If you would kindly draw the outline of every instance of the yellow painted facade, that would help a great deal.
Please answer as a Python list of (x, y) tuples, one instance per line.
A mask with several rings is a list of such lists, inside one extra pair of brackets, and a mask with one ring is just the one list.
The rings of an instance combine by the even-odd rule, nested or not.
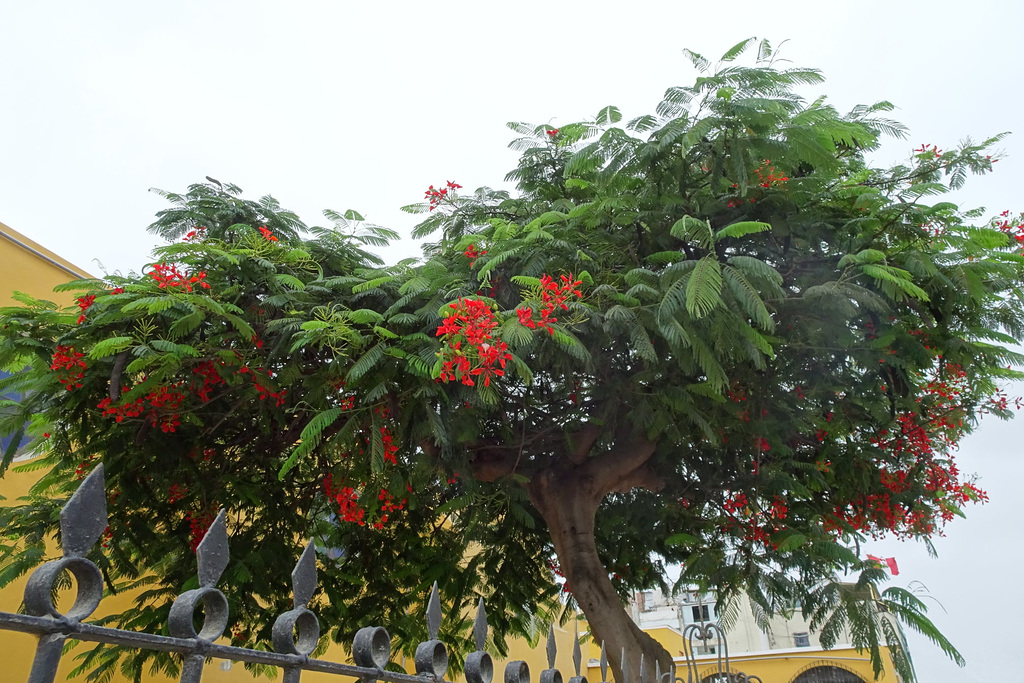
[[(875, 681), (868, 653), (859, 653), (855, 648), (840, 648), (829, 650), (803, 648), (745, 653), (730, 653), (730, 671), (760, 677), (763, 683), (791, 683), (802, 673), (816, 666), (831, 666), (854, 673), (866, 682)], [(675, 657), (676, 675), (685, 681), (687, 677), (686, 665), (683, 653), (685, 649), (683, 634), (677, 629), (670, 627), (644, 629)], [(601, 681), (599, 664), (600, 650), (599, 644), (589, 643), (589, 669), (584, 673), (591, 682)], [(718, 671), (718, 658), (714, 655), (697, 657), (697, 680), (702, 680)], [(895, 683), (900, 681), (888, 659), (887, 651), (883, 650), (883, 658), (886, 662), (883, 679)], [(567, 657), (558, 661), (564, 672), (571, 666), (571, 660)]]
[[(55, 286), (73, 279), (91, 277), (87, 272), (0, 222), (0, 305), (11, 303), (10, 292), (17, 290), (69, 306), (74, 303), (74, 293), (52, 293)], [(764, 683), (790, 683), (802, 670), (823, 663), (854, 672), (866, 681), (873, 680), (870, 663), (866, 656), (851, 649), (838, 649), (830, 651), (799, 649), (732, 655), (733, 669), (760, 676)], [(0, 651), (4, 652), (4, 660), (0, 667), (0, 680), (16, 683), (27, 679), (35, 647), (35, 636), (0, 630)], [(526, 661), (536, 681), (540, 671), (547, 668), (544, 637), (533, 647), (524, 638), (509, 643), (509, 657), (495, 663), (495, 681), (501, 681), (506, 662), (516, 660)], [(241, 664), (214, 661), (207, 664), (203, 677), (204, 683), (237, 683), (260, 680), (247, 672)], [(585, 633), (586, 623), (570, 623), (564, 628), (555, 628), (555, 637), (559, 653), (556, 664), (568, 678), (572, 669), (571, 659), (575, 626)], [(13, 500), (26, 494), (39, 473), (11, 471), (0, 482), (0, 496)], [(679, 631), (670, 627), (661, 627), (648, 630), (671, 653), (677, 656), (677, 673), (684, 676), (683, 639)], [(25, 578), (0, 590), (0, 610), (15, 611), (21, 603)], [(598, 644), (589, 643), (584, 649), (584, 673), (591, 682), (601, 681)], [(130, 593), (105, 597), (96, 616), (120, 611), (132, 603)], [(347, 661), (343, 647), (332, 644), (321, 658), (336, 661)], [(305, 672), (301, 679), (310, 683), (334, 682), (340, 679), (324, 674)], [(57, 680), (64, 680), (75, 664), (73, 656), (65, 656)], [(702, 678), (714, 670), (716, 658), (704, 657), (698, 671)], [(172, 680), (162, 676), (146, 676), (148, 682), (157, 683)], [(886, 668), (886, 681), (899, 681), (890, 667)], [(122, 683), (127, 680), (117, 674), (112, 681)], [(409, 664), (400, 657), (396, 657), (401, 664)]]
[(40, 298), (46, 298), (63, 305), (72, 305), (75, 294), (67, 292), (56, 294), (51, 290), (56, 286), (74, 279), (93, 277), (84, 270), (0, 222), (0, 306), (16, 303), (9, 297), (15, 289)]

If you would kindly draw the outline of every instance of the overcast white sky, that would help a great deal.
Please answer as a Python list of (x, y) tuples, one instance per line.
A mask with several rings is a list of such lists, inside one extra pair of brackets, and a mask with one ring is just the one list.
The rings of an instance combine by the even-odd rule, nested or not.
[[(962, 200), (995, 211), (1024, 209), (1024, 132), (1020, 90), (1024, 77), (1017, 34), (1024, 23), (1024, 4), (1018, 0), (955, 2), (904, 0), (844, 2), (581, 2), (386, 2), (268, 1), (56, 2), (0, 3), (4, 37), (0, 62), (0, 220), (91, 271), (140, 269), (155, 241), (144, 229), (163, 204), (148, 187), (178, 191), (208, 175), (239, 184), (250, 197), (270, 193), (313, 225), (323, 209), (357, 209), (369, 219), (406, 233), (416, 220), (397, 208), (421, 200), (426, 186), (451, 179), (469, 188), (498, 185), (515, 162), (505, 121), (566, 123), (594, 115), (603, 105), (616, 104), (627, 118), (652, 111), (666, 87), (693, 81), (682, 47), (715, 57), (746, 36), (769, 37), (796, 65), (822, 68), (829, 82), (809, 95), (825, 92), (840, 109), (886, 98), (900, 107), (894, 116), (911, 127), (911, 138), (884, 149), (886, 160), (900, 158), (922, 142), (949, 148), (965, 136), (980, 138), (1016, 128), (994, 176), (969, 183)], [(1015, 569), (1022, 565), (1016, 505), (1024, 465), (1015, 451), (1024, 423), (992, 423), (962, 446), (961, 468), (978, 472), (994, 501), (951, 526), (934, 561), (917, 544), (877, 543), (868, 551), (897, 557), (902, 571), (897, 586), (921, 580), (948, 611), (933, 610), (936, 620), (970, 660), (962, 672), (929, 645), (911, 640), (921, 680), (1014, 680), (1024, 668), (1024, 650), (1017, 641), (1024, 606)], [(407, 240), (386, 255), (391, 260), (418, 252)]]

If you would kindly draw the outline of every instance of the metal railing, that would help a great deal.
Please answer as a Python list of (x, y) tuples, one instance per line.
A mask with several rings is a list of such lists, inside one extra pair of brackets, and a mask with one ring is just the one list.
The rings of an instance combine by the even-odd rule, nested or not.
[[(716, 623), (689, 624), (683, 631), (684, 653), (686, 664), (686, 683), (762, 683), (760, 677), (731, 669), (725, 631)], [(715, 663), (709, 665), (705, 659), (702, 663), (696, 659), (697, 640), (703, 648), (714, 647)], [(676, 678), (675, 681), (683, 682), (683, 678)]]
[[(437, 584), (431, 590), (426, 615), (429, 639), (417, 645), (414, 661), (415, 674), (385, 670), (391, 658), (391, 639), (385, 628), (370, 626), (357, 631), (351, 649), (353, 665), (310, 658), (320, 639), (320, 626), (316, 615), (307, 606), (317, 587), (314, 544), (309, 541), (292, 571), (293, 608), (278, 616), (272, 628), (272, 652), (215, 643), (224, 632), (229, 620), (227, 598), (215, 587), (229, 561), (225, 512), (221, 510), (196, 548), (199, 588), (183, 592), (173, 601), (168, 618), (168, 636), (107, 627), (83, 621), (97, 609), (103, 596), (103, 579), (99, 568), (85, 556), (108, 527), (102, 462), (87, 476), (60, 512), (62, 557), (43, 564), (31, 573), (24, 592), (24, 613), (0, 612), (0, 629), (36, 634), (39, 639), (27, 683), (53, 683), (67, 639), (181, 654), (183, 661), (180, 677), (181, 683), (201, 683), (204, 662), (210, 658), (272, 666), (283, 670), (283, 683), (299, 683), (302, 671), (314, 671), (372, 682), (403, 683), (445, 683), (449, 651), (437, 638), (442, 616)], [(476, 650), (466, 656), (464, 672), (467, 683), (491, 683), (494, 673), (494, 661), (484, 650), (488, 629), (483, 599), (479, 601), (473, 631)], [(688, 653), (687, 682), (675, 677), (675, 667), (664, 674), (656, 661), (653, 681), (642, 656), (640, 662), (639, 683), (697, 683), (692, 645)], [(65, 613), (53, 603), (54, 587), (65, 571), (73, 575), (77, 588), (74, 603)], [(563, 683), (562, 674), (554, 665), (557, 652), (553, 626), (549, 628), (546, 651), (548, 667), (540, 673), (540, 683)], [(530, 683), (530, 671), (525, 661), (511, 661), (505, 666), (504, 683)], [(744, 675), (730, 673), (726, 649), (713, 674), (730, 683), (748, 680)], [(588, 683), (581, 671), (582, 657), (578, 632), (572, 654), (575, 673), (568, 683)], [(608, 660), (603, 642), (599, 664), (603, 683), (608, 682)], [(718, 642), (725, 643), (717, 626), (709, 624), (698, 635), (706, 641), (717, 630)], [(622, 683), (632, 679), (623, 650)], [(193, 620), (198, 607), (202, 607), (202, 626), (197, 630)]]

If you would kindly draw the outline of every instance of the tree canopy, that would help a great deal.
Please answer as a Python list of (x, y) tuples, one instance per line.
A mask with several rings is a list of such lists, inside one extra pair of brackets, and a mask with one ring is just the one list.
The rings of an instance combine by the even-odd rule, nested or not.
[[(1007, 347), (1023, 335), (1024, 228), (1006, 214), (988, 220), (940, 197), (992, 168), (998, 137), (945, 150), (921, 144), (903, 165), (874, 169), (867, 156), (885, 135), (906, 137), (886, 101), (840, 113), (821, 98), (809, 102), (794, 90), (822, 82), (817, 70), (778, 67), (768, 41), (738, 44), (716, 64), (687, 51), (700, 74), (693, 86), (669, 88), (655, 113), (624, 122), (616, 106), (605, 107), (594, 119), (558, 127), (513, 123), (520, 163), (507, 177), (518, 190), (464, 189), (452, 180), (427, 190), (415, 236), (431, 238), (422, 258), (386, 265), (369, 251), (398, 236), (353, 212), (325, 212), (332, 225), (309, 229), (272, 199), (242, 201), (239, 188), (210, 180), (177, 196), (149, 229), (171, 241), (141, 273), (68, 284), (83, 294), (72, 311), (22, 295), (23, 305), (1, 310), (0, 368), (22, 371), (0, 381), (0, 391), (24, 391), (26, 398), (3, 406), (0, 432), (29, 431), (46, 453), (24, 467), (47, 468), (30, 499), (0, 510), (6, 529), (0, 583), (9, 582), (41, 560), (55, 510), (89, 468), (102, 458), (110, 488), (110, 530), (94, 557), (113, 588), (139, 588), (137, 606), (110, 620), (137, 628), (161, 628), (172, 596), (195, 579), (191, 550), (219, 507), (228, 510), (233, 559), (223, 579), (241, 644), (264, 638), (288, 599), (285, 579), (303, 539), (313, 536), (321, 552), (321, 613), (338, 641), (372, 620), (412, 644), (426, 587), (435, 580), (452, 606), (441, 634), (451, 642), (467, 636), (469, 606), (485, 595), (497, 643), (559, 612), (558, 596), (581, 608), (618, 669), (620, 652), (668, 663), (668, 654), (632, 624), (620, 601), (631, 590), (669, 584), (668, 566), (682, 566), (677, 585), (716, 590), (724, 602), (745, 592), (761, 624), (796, 603), (831, 646), (846, 628), (881, 668), (880, 645), (889, 644), (899, 671), (910, 677), (908, 655), (889, 615), (922, 632), (959, 660), (914, 595), (900, 588), (876, 589), (887, 575), (858, 551), (861, 539), (889, 535), (926, 540), (985, 493), (954, 464), (955, 445), (987, 413), (1009, 418), (1011, 406), (999, 383), (1019, 376), (1021, 357)], [(103, 672), (119, 656), (100, 647), (82, 665)], [(138, 674), (151, 654), (124, 654), (126, 671)], [(736, 59), (753, 46), (752, 66)]]

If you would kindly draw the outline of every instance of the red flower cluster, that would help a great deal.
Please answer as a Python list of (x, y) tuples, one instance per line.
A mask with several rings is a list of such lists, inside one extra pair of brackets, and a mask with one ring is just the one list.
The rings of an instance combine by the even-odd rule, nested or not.
[(206, 238), (206, 227), (201, 226), (189, 232), (181, 241), (188, 242), (199, 242)]
[(942, 150), (931, 144), (922, 144), (921, 147), (914, 150), (915, 154), (928, 158), (933, 156), (937, 158), (942, 156)]
[[(270, 387), (265, 384), (260, 376), (246, 365), (242, 365), (235, 374), (250, 375), (253, 385), (257, 392), (261, 401), (269, 399), (273, 399), (277, 407), (283, 406), (285, 398), (288, 389), (282, 389), (278, 391), (271, 391)], [(241, 356), (236, 353), (236, 355), (241, 361)], [(262, 366), (257, 369), (263, 371)]]
[(470, 267), (472, 268), (474, 265), (476, 260), (480, 257), (487, 254), (487, 250), (478, 250), (475, 248), (476, 244), (470, 244), (467, 248), (464, 253), (465, 256), (470, 259)]
[(462, 189), (462, 186), (451, 181), (446, 181), (446, 185), (444, 188), (436, 189), (431, 184), (425, 192), (425, 199), (428, 199), (430, 204), (430, 211), (432, 211), (446, 199), (450, 190)]
[[(215, 449), (211, 448), (205, 448), (202, 452), (204, 462), (209, 462), (216, 453)], [(200, 455), (199, 451), (197, 449), (193, 449), (189, 454), (189, 457), (194, 460)]]
[(780, 185), (788, 181), (790, 177), (780, 174), (776, 176), (775, 167), (770, 165), (771, 161), (766, 159), (761, 167), (755, 169), (761, 187), (766, 188)]
[(77, 298), (77, 305), (79, 306), (81, 314), (77, 320), (77, 324), (80, 324), (86, 320), (85, 311), (94, 303), (96, 296), (94, 295), (88, 295)]
[(69, 391), (82, 386), (79, 381), (84, 375), (84, 369), (88, 367), (82, 359), (86, 354), (77, 352), (72, 346), (58, 345), (53, 355), (50, 369), (58, 372), (58, 379)]
[(400, 502), (396, 503), (394, 498), (386, 489), (382, 488), (378, 496), (380, 503), (380, 507), (381, 517), (372, 525), (376, 529), (381, 530), (389, 519), (388, 513), (403, 510), (408, 499), (403, 498)]
[(397, 457), (398, 447), (394, 442), (394, 437), (386, 426), (380, 426), (380, 432), (384, 448), (383, 457), (384, 460), (393, 464), (397, 464)]
[[(565, 579), (565, 575), (561, 568), (560, 563), (555, 559), (548, 559), (548, 565), (554, 574), (554, 575), (560, 578)], [(568, 595), (572, 595), (572, 588), (567, 579), (562, 583), (560, 590)]]
[(102, 416), (113, 416), (119, 424), (126, 418), (130, 418), (138, 417), (145, 409), (145, 400), (141, 397), (131, 402), (120, 405), (113, 405), (113, 400), (108, 397), (102, 400), (96, 407), (103, 410)]
[(179, 411), (186, 395), (175, 386), (171, 387), (162, 386), (158, 387), (145, 396), (116, 406), (109, 397), (103, 399), (96, 407), (102, 410), (102, 416), (112, 416), (117, 423), (121, 423), (124, 419), (137, 417), (147, 410), (147, 403), (149, 412), (147, 418), (154, 427), (159, 426), (164, 433), (176, 432), (176, 427), (181, 425)]
[(1018, 396), (1010, 399), (1003, 390), (997, 390), (994, 396), (988, 401), (987, 405), (983, 408), (984, 412), (1001, 411), (1006, 411), (1010, 409), (1011, 405), (1018, 411), (1024, 407), (1024, 397)]
[(1009, 211), (1004, 211), (1000, 214), (1000, 218), (993, 221), (994, 227), (1010, 236), (1024, 249), (1024, 223), (1020, 223), (1016, 225), (1011, 225), (1009, 218)]
[[(879, 482), (884, 492), (862, 495), (835, 507), (830, 517), (823, 521), (824, 529), (838, 534), (848, 529), (866, 532), (877, 538), (888, 532), (899, 538), (933, 534), (956, 515), (967, 502), (986, 502), (987, 493), (970, 483), (961, 482), (959, 469), (950, 453), (956, 448), (966, 410), (962, 402), (971, 380), (960, 366), (939, 359), (932, 378), (922, 385), (921, 412), (905, 412), (896, 416), (894, 429), (881, 431), (869, 441), (883, 453), (879, 461), (886, 463), (879, 471)], [(925, 493), (917, 500), (907, 500), (907, 496), (918, 485)]]
[[(743, 201), (740, 199), (732, 199), (727, 202), (727, 208), (735, 208), (739, 207), (743, 205)], [(750, 203), (754, 203), (756, 199), (752, 197), (748, 199)]]
[(772, 535), (780, 531), (785, 527), (783, 521), (788, 517), (789, 507), (782, 498), (775, 496), (767, 508), (763, 508), (759, 511), (752, 507), (745, 494), (739, 492), (724, 501), (723, 508), (731, 517), (722, 527), (724, 531), (739, 531), (745, 540), (760, 543), (777, 550), (779, 546), (770, 540)]
[(553, 138), (558, 135), (559, 131), (559, 129), (555, 128), (557, 129), (550, 129), (546, 131), (547, 135), (551, 136)]
[[(355, 523), (363, 527), (370, 521), (372, 527), (379, 530), (387, 523), (391, 514), (404, 509), (407, 501), (404, 497), (400, 502), (396, 502), (386, 488), (381, 488), (377, 498), (380, 503), (379, 509), (375, 514), (370, 508), (369, 498), (360, 495), (366, 492), (366, 482), (359, 482), (358, 487), (344, 486), (335, 482), (333, 475), (327, 474), (323, 482), (325, 493), (336, 507), (341, 521)], [(399, 449), (388, 426), (380, 426), (379, 430), (384, 448), (383, 460), (393, 465), (397, 464), (397, 454)], [(373, 408), (374, 414), (383, 421), (389, 418), (389, 410), (385, 405), (379, 404)], [(366, 453), (366, 448), (360, 448), (357, 452), (361, 455)], [(348, 398), (354, 405), (355, 396)], [(359, 505), (362, 498), (364, 505)]]
[(167, 503), (173, 504), (183, 499), (187, 493), (187, 488), (182, 485), (176, 484), (172, 484), (168, 490), (167, 499)]
[(276, 242), (279, 238), (275, 235), (269, 229), (264, 226), (258, 228), (260, 232), (267, 241), (271, 241)]
[(270, 390), (270, 388), (262, 384), (256, 377), (255, 373), (253, 373), (253, 383), (254, 387), (258, 393), (261, 401), (268, 399), (274, 400), (275, 406), (280, 408), (285, 402), (285, 398), (287, 393), (287, 389), (281, 389), (275, 392)]
[(96, 462), (95, 456), (92, 456), (87, 459), (82, 461), (76, 466), (75, 475), (76, 480), (81, 480), (89, 473)]
[(361, 526), (365, 525), (364, 517), (365, 511), (358, 506), (358, 495), (352, 487), (335, 487), (332, 474), (327, 474), (324, 479), (323, 486), (327, 498), (334, 501), (337, 506), (340, 521), (356, 523)]
[[(403, 510), (408, 500), (404, 497), (400, 502), (396, 503), (394, 498), (390, 492), (383, 487), (380, 491), (378, 498), (381, 502), (381, 510), (384, 512), (389, 512), (398, 511)], [(386, 516), (383, 520), (386, 521)]]
[(474, 377), (482, 379), (484, 386), (489, 386), (492, 377), (504, 376), (505, 363), (513, 357), (507, 350), (507, 344), (491, 334), (499, 324), (494, 312), (489, 305), (480, 300), (462, 298), (448, 306), (454, 311), (437, 329), (436, 336), (444, 338), (444, 346), (440, 354), (443, 364), (439, 381), (444, 382), (456, 380), (468, 386), (475, 386)]
[(733, 497), (726, 500), (723, 504), (725, 511), (731, 514), (734, 514), (745, 509), (748, 505), (748, 499), (744, 493), (736, 493)]
[(209, 401), (212, 390), (217, 386), (225, 383), (218, 371), (213, 361), (207, 360), (192, 370), (193, 374), (202, 379), (202, 385), (197, 388), (194, 388), (194, 392), (200, 399), (204, 403)]
[(210, 285), (204, 281), (206, 277), (206, 272), (199, 272), (194, 274), (179, 271), (174, 264), (158, 263), (153, 265), (153, 270), (149, 272), (153, 280), (157, 282), (160, 289), (179, 287), (189, 292), (193, 292), (193, 284), (205, 289), (210, 289)]
[(551, 335), (555, 334), (551, 325), (559, 320), (553, 314), (556, 309), (568, 310), (567, 300), (572, 296), (581, 297), (582, 293), (579, 288), (583, 281), (572, 279), (572, 274), (560, 276), (560, 283), (545, 273), (541, 279), (540, 295), (542, 303), (539, 320), (534, 320), (534, 310), (530, 307), (521, 308), (516, 311), (520, 324), (532, 329), (546, 329)]

